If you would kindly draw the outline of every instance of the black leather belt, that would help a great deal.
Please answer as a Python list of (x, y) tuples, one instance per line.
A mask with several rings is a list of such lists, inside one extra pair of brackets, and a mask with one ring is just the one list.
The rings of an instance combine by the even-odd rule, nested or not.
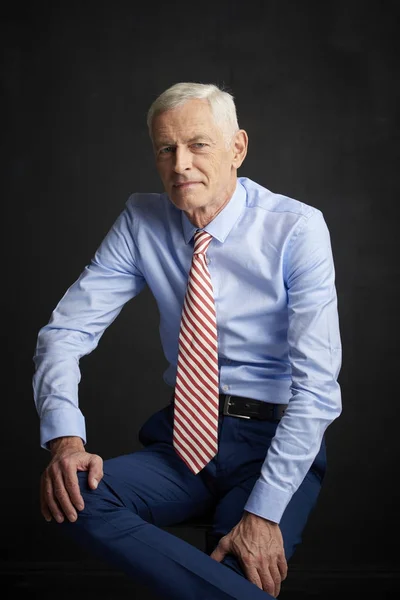
[(286, 404), (275, 404), (248, 398), (237, 396), (233, 396), (225, 394), (220, 394), (219, 408), (220, 414), (242, 418), (251, 419), (278, 421), (282, 418), (288, 405)]
[[(288, 405), (286, 404), (275, 404), (248, 398), (238, 396), (234, 396), (226, 394), (219, 394), (219, 414), (227, 416), (230, 416), (247, 419), (278, 421), (282, 418)], [(172, 394), (171, 403), (173, 403), (174, 398), (174, 394)]]

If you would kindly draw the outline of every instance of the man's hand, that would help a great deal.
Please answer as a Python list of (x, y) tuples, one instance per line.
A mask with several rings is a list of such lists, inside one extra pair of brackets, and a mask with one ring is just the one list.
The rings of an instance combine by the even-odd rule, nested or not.
[(261, 589), (273, 596), (277, 597), (280, 591), (281, 583), (287, 576), (287, 564), (284, 552), (282, 535), (278, 524), (253, 514), (245, 511), (241, 520), (228, 534), (221, 538), (218, 545), (210, 556), (219, 562), (229, 553), (233, 554), (237, 557), (248, 580), (255, 584)]
[(103, 476), (103, 461), (101, 457), (85, 451), (82, 439), (75, 437), (63, 437), (51, 441), (50, 446), (52, 458), (48, 466), (42, 475), (40, 485), (40, 493), (41, 511), (46, 521), (51, 521), (52, 517), (59, 523), (63, 522), (65, 517), (73, 523), (77, 518), (77, 510), (84, 509), (84, 502), (80, 492), (77, 471), (88, 471), (88, 484), (94, 490)]

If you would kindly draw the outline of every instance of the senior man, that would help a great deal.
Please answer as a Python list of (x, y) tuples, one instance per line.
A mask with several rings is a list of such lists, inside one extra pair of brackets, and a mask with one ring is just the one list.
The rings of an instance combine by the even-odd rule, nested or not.
[[(238, 125), (233, 96), (212, 84), (177, 83), (162, 93), (148, 111), (148, 128), (165, 193), (134, 193), (76, 282), (71, 285), (53, 311), (49, 323), (40, 329), (35, 353), (34, 396), (40, 418), (42, 447), (51, 450), (51, 460), (41, 478), (41, 509), (46, 520), (53, 520), (79, 543), (168, 599), (236, 598), (246, 600), (277, 596), (287, 573), (287, 563), (301, 539), (306, 522), (317, 501), (326, 468), (325, 430), (341, 412), (340, 383), (341, 349), (333, 257), (327, 225), (320, 209), (272, 191), (237, 173), (247, 154), (248, 136)], [(148, 419), (139, 430), (140, 450), (106, 460), (85, 451), (86, 438), (84, 418), (78, 405), (79, 359), (95, 349), (102, 335), (128, 301), (138, 294), (147, 283), (159, 307), (161, 344), (169, 365), (163, 376), (171, 388), (171, 402)], [(202, 514), (212, 507), (214, 548), (210, 556), (162, 528)], [(150, 388), (143, 397), (126, 402), (151, 402), (154, 394)]]

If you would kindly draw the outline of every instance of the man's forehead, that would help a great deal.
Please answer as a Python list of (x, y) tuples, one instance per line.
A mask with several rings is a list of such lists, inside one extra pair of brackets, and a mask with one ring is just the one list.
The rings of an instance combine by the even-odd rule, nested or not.
[(161, 113), (155, 116), (153, 122), (153, 135), (154, 139), (175, 136), (181, 137), (183, 142), (195, 137), (207, 134), (210, 137), (215, 137), (216, 126), (208, 103), (203, 103), (199, 104), (189, 100), (185, 105)]
[(183, 144), (193, 143), (197, 141), (207, 141), (211, 143), (216, 143), (216, 136), (212, 136), (209, 131), (200, 128), (195, 130), (185, 129), (181, 131), (176, 131), (167, 129), (163, 130), (161, 129), (154, 133), (154, 140), (157, 145), (168, 145), (180, 143)]

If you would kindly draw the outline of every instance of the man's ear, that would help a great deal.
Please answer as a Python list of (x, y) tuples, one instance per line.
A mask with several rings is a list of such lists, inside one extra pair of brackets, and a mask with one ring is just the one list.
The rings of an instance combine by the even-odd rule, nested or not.
[(244, 160), (247, 154), (248, 142), (248, 138), (247, 134), (245, 130), (239, 130), (235, 135), (232, 143), (233, 157), (232, 161), (232, 165), (236, 170), (240, 167)]

